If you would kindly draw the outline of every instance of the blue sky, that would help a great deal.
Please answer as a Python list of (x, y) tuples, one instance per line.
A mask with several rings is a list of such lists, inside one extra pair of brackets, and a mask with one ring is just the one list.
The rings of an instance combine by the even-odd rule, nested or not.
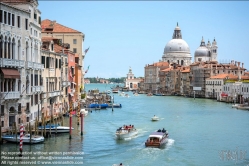
[(218, 58), (219, 62), (227, 62), (232, 60), (244, 62), (244, 67), (249, 69), (249, 18), (248, 20), (249, 12), (249, 1), (222, 1), (218, 2), (214, 1), (39, 1), (38, 7), (42, 14), (42, 20), (45, 19), (55, 20), (59, 23), (82, 32), (85, 34), (84, 49), (90, 47), (84, 61), (85, 70), (90, 64), (90, 68), (85, 77), (96, 77), (109, 78), (126, 77), (130, 66), (136, 77), (144, 76), (144, 66), (161, 60), (165, 46), (172, 38), (173, 32), (177, 22), (182, 31), (182, 37), (189, 44), (193, 62), (194, 58), (194, 52), (199, 46), (203, 35), (206, 44), (209, 39), (212, 42), (215, 37), (218, 47)]

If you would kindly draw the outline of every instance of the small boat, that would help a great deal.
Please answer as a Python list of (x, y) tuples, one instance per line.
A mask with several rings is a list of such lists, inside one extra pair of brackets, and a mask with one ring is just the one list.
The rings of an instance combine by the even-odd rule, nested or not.
[[(17, 138), (16, 135), (4, 135), (3, 134), (2, 139), (7, 141), (10, 142), (19, 143), (20, 141), (20, 135), (17, 135)], [(39, 143), (44, 142), (44, 138), (43, 136), (33, 135), (31, 137), (31, 144)], [(26, 134), (21, 138), (23, 139), (23, 143), (30, 143), (30, 134)]]
[(80, 111), (83, 115), (84, 117), (88, 115), (88, 110), (84, 109), (80, 109), (82, 110)]
[(116, 89), (112, 89), (112, 93), (118, 93), (119, 91), (119, 89), (115, 88)]
[(129, 97), (129, 95), (127, 94), (125, 94), (125, 97)]
[(154, 147), (159, 148), (166, 144), (168, 140), (168, 135), (169, 137), (167, 130), (164, 129), (162, 130), (159, 129), (159, 130), (150, 134), (149, 137), (145, 143), (145, 146), (148, 147)]
[(97, 108), (104, 109), (108, 107), (108, 104), (105, 103), (101, 104), (93, 103), (91, 104), (90, 105), (89, 103), (88, 108), (94, 108), (99, 109)]
[(129, 138), (133, 137), (138, 134), (138, 133), (135, 127), (133, 126), (135, 125), (123, 125), (125, 126), (121, 127), (116, 130), (116, 135), (117, 139), (122, 139)]
[(245, 110), (249, 110), (249, 106), (238, 106), (237, 109)]
[(154, 115), (151, 119), (153, 121), (158, 121), (159, 119), (160, 118)]
[(152, 93), (148, 93), (147, 96), (153, 96), (153, 94)]
[(113, 108), (111, 107), (116, 108), (121, 108), (122, 106), (122, 104), (118, 104), (112, 103), (114, 104), (110, 103), (108, 104), (108, 108)]
[[(70, 127), (57, 125), (46, 125), (45, 128), (47, 131), (48, 132), (49, 132), (51, 127), (51, 133), (57, 133), (55, 132), (60, 133), (66, 133), (70, 132)], [(44, 126), (40, 126), (39, 125), (38, 130), (44, 130)], [(71, 130), (74, 130), (73, 126), (72, 128), (71, 126)]]
[(138, 93), (134, 93), (134, 96), (138, 96)]

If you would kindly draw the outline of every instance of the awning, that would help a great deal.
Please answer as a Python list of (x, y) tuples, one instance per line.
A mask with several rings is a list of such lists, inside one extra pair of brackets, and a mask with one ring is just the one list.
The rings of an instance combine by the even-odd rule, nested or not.
[(229, 95), (223, 92), (221, 94), (222, 97), (227, 97)]
[(73, 97), (75, 95), (71, 93), (69, 94)]
[(20, 74), (18, 70), (16, 69), (1, 69), (2, 72), (4, 76), (4, 78), (15, 78), (20, 79)]

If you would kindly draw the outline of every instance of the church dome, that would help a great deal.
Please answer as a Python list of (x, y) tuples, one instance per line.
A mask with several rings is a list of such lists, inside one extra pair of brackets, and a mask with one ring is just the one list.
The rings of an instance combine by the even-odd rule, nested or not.
[(201, 42), (200, 47), (197, 48), (194, 55), (196, 57), (210, 57), (210, 53), (208, 49), (205, 44), (205, 43), (203, 36)]
[(173, 39), (169, 41), (166, 45), (164, 49), (164, 54), (175, 52), (189, 53), (190, 55), (190, 50), (188, 44), (182, 39)]
[(201, 46), (197, 48), (194, 55), (196, 57), (210, 57), (209, 50), (204, 46), (205, 47)]

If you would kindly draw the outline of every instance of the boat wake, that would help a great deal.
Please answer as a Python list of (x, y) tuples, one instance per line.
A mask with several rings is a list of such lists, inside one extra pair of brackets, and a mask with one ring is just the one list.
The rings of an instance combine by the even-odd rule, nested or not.
[(176, 140), (170, 139), (168, 139), (168, 142), (166, 144), (166, 150), (170, 149), (173, 145), (175, 141)]

